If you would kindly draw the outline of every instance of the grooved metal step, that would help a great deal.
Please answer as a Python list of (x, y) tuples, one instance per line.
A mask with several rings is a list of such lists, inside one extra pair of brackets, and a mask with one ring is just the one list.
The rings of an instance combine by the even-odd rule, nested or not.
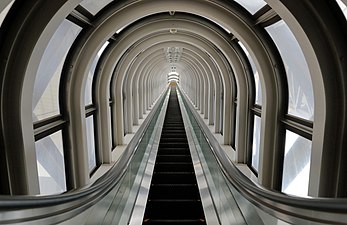
[(169, 171), (176, 172), (193, 171), (194, 170), (193, 165), (191, 162), (163, 162), (159, 163), (159, 162), (155, 164), (156, 168), (156, 171), (161, 172), (165, 172)]

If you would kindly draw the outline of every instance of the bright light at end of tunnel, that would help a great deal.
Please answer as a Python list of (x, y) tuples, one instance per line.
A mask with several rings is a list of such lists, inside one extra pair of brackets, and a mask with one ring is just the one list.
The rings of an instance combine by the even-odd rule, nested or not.
[(176, 72), (170, 72), (168, 75), (168, 81), (169, 83), (174, 82), (178, 83), (179, 81), (179, 74)]
[(169, 76), (174, 75), (178, 76), (180, 75), (176, 72), (171, 72), (167, 75)]

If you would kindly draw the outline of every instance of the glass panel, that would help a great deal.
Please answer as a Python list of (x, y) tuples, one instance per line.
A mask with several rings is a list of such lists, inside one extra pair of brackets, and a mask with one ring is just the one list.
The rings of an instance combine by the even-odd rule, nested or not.
[(258, 71), (253, 59), (250, 55), (248, 51), (244, 45), (243, 45), (241, 41), (239, 41), (239, 43), (241, 47), (244, 51), (247, 56), (248, 59), (251, 65), (254, 76), (255, 86), (255, 104), (260, 105), (262, 105), (262, 90), (259, 75)]
[(109, 43), (107, 40), (98, 52), (96, 57), (95, 57), (88, 73), (85, 90), (85, 105), (93, 104), (92, 103), (92, 87), (93, 79), (95, 72), (96, 66), (98, 62), (101, 55)]
[(40, 140), (35, 143), (39, 182), (40, 190), (40, 194), (45, 195), (55, 194), (60, 193), (66, 191), (65, 172), (64, 158), (62, 138), (62, 131), (57, 132)]
[(292, 115), (300, 117), (305, 119), (312, 120), (314, 115), (314, 100), (312, 84), (308, 67), (305, 58), (301, 49), (298, 43), (293, 34), (283, 20), (276, 23), (266, 28), (266, 29), (274, 41), (279, 50), (285, 65), (288, 83), (289, 93), (289, 100), (288, 113)]
[(252, 152), (252, 167), (258, 171), (259, 169), (259, 154), (260, 140), (261, 122), (261, 118), (257, 116), (254, 116), (254, 126), (253, 135)]
[(111, 0), (85, 0), (79, 4), (84, 7), (86, 9), (91, 13), (94, 15), (98, 13), (101, 9), (109, 3), (113, 1)]
[(12, 5), (14, 2), (14, 0), (10, 1), (7, 2), (9, 2), (7, 6), (0, 12), (0, 27), (5, 18)]
[(345, 16), (347, 19), (347, 9), (346, 4), (344, 4), (341, 0), (337, 0), (337, 2), (338, 4)]
[(59, 114), (59, 85), (62, 68), (67, 54), (72, 44), (81, 30), (81, 27), (65, 19), (53, 36), (44, 52), (42, 59), (39, 66), (35, 82), (32, 105), (33, 111), (33, 121), (40, 120), (55, 115)]
[(266, 5), (266, 3), (262, 0), (234, 0), (243, 6), (245, 8), (252, 14), (256, 13), (259, 9)]
[(87, 143), (88, 151), (88, 159), (89, 171), (91, 172), (96, 166), (96, 159), (95, 144), (94, 125), (94, 123), (93, 116), (90, 116), (86, 118)]
[(310, 169), (311, 147), (311, 141), (296, 134), (292, 132), (287, 130), (286, 133), (286, 141), (285, 152), (283, 173), (282, 190), (285, 193), (304, 197), (308, 195), (309, 173)]

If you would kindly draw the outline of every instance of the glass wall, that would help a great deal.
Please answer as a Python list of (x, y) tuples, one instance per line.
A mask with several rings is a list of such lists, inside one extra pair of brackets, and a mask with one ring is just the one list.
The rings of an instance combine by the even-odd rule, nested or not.
[(44, 52), (39, 65), (35, 81), (33, 93), (32, 106), (33, 113), (32, 115), (35, 132), (40, 129), (39, 135), (35, 135), (35, 144), (37, 165), (40, 189), (40, 194), (47, 195), (61, 193), (67, 190), (63, 146), (63, 137), (62, 130), (64, 122), (62, 118), (58, 117), (54, 117), (54, 120), (44, 120), (48, 118), (60, 115), (59, 100), (59, 88), (62, 70), (66, 57), (73, 43), (82, 29), (82, 28), (69, 20), (65, 19), (58, 28), (47, 45)]
[(60, 193), (66, 191), (65, 172), (64, 155), (63, 148), (62, 135), (61, 131), (59, 131), (39, 140), (35, 143), (38, 172), (40, 189), (40, 194), (44, 195), (55, 194)]
[(308, 195), (309, 175), (310, 168), (311, 150), (311, 141), (307, 139), (302, 137), (297, 134), (287, 130), (286, 133), (286, 137), (285, 152), (283, 172), (282, 191), (285, 193), (304, 197)]
[(101, 9), (109, 3), (113, 1), (111, 0), (85, 0), (80, 3), (81, 7), (82, 6), (86, 9), (91, 13), (94, 15), (98, 13)]
[(260, 142), (261, 124), (261, 118), (258, 116), (254, 116), (254, 121), (253, 136), (252, 151), (252, 155), (251, 164), (253, 168), (257, 171), (259, 171), (259, 158)]
[(266, 5), (265, 1), (261, 0), (234, 0), (237, 2), (250, 12), (252, 14), (256, 13), (259, 9)]
[(5, 18), (12, 5), (14, 2), (14, 0), (10, 1), (9, 1), (8, 5), (1, 11), (1, 8), (0, 11), (0, 28), (1, 26), (1, 25)]
[(262, 91), (261, 84), (259, 76), (259, 74), (255, 65), (254, 62), (251, 57), (249, 57), (251, 64), (254, 75), (255, 85), (255, 91), (256, 89), (255, 98), (255, 104), (260, 105), (262, 105)]
[(288, 27), (285, 22), (282, 20), (266, 28), (267, 31), (270, 35), (274, 41), (281, 55), (283, 61), (285, 65), (288, 84), (289, 93), (289, 97), (288, 114), (292, 115), (309, 120), (313, 120), (314, 112), (314, 101), (312, 84), (310, 74), (305, 58), (301, 49), (298, 43), (293, 34)]
[(254, 77), (255, 85), (255, 104), (260, 105), (262, 105), (262, 91), (261, 84), (258, 71), (253, 59), (250, 55), (248, 51), (244, 45), (240, 40), (239, 43), (239, 44), (247, 56), (248, 59), (251, 65)]
[(337, 2), (338, 4), (345, 16), (347, 19), (347, 8), (346, 4), (341, 1), (342, 0), (337, 0)]
[(100, 57), (103, 52), (109, 43), (108, 40), (107, 43), (106, 41), (98, 52), (96, 57), (95, 57), (88, 73), (85, 90), (85, 105), (89, 105), (92, 104), (92, 88), (93, 80), (95, 72), (96, 67)]
[(286, 71), (288, 90), (288, 115), (286, 115), (286, 134), (282, 184), (282, 192), (293, 195), (304, 197), (308, 195), (309, 176), (311, 156), (311, 140), (306, 138), (311, 138), (312, 133), (306, 131), (312, 130), (314, 115), (314, 98), (311, 78), (308, 66), (300, 45), (291, 31), (285, 22), (281, 20), (265, 28), (273, 40), (278, 49), (284, 64)]
[(67, 20), (64, 20), (51, 39), (45, 51), (40, 63), (35, 81), (32, 105), (33, 113), (33, 122), (43, 119), (59, 114), (59, 84), (63, 65), (68, 51), (82, 28)]
[(261, 117), (262, 95), (262, 90), (261, 83), (258, 71), (254, 61), (249, 52), (243, 43), (240, 40), (238, 43), (243, 50), (247, 57), (251, 67), (249, 70), (252, 70), (253, 74), (254, 81), (253, 85), (254, 87), (254, 91), (253, 95), (254, 103), (253, 107), (250, 109), (251, 113), (251, 117), (253, 117), (254, 121), (251, 129), (249, 133), (252, 142), (250, 144), (248, 156), (248, 160), (247, 164), (256, 174), (259, 170), (260, 141), (261, 131)]
[(89, 171), (92, 172), (96, 166), (96, 153), (95, 144), (94, 125), (94, 116), (90, 116), (86, 118), (86, 125), (87, 137), (88, 159)]

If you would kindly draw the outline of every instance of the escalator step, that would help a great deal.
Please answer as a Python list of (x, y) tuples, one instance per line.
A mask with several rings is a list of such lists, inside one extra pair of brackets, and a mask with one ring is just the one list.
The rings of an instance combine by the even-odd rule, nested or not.
[(183, 126), (183, 120), (181, 119), (167, 119), (163, 122), (166, 124), (164, 124), (165, 126), (172, 125), (178, 125)]
[(181, 126), (165, 126), (164, 124), (163, 128), (164, 132), (166, 130), (170, 130), (168, 129), (173, 130), (184, 130), (184, 126), (183, 125)]
[(196, 184), (185, 184), (179, 185), (165, 184), (161, 184), (155, 185), (155, 184), (151, 186), (151, 190), (152, 190), (148, 198), (151, 199), (198, 199), (200, 198), (199, 193), (197, 190), (197, 188)]
[(166, 138), (161, 138), (160, 141), (160, 143), (178, 143), (176, 142), (181, 143), (188, 143), (187, 139), (186, 137), (180, 138), (182, 137), (164, 137)]
[(190, 155), (157, 155), (157, 162), (192, 162)]
[(175, 124), (168, 125), (170, 124), (166, 125), (164, 122), (163, 129), (167, 129), (176, 128), (175, 130), (182, 129), (182, 130), (186, 129), (184, 128), (184, 124), (183, 123), (177, 124), (173, 125)]
[(173, 200), (149, 200), (147, 204), (149, 214), (146, 215), (145, 220), (148, 218), (155, 219), (184, 220), (197, 219), (204, 218), (201, 202), (196, 200)]
[(189, 147), (188, 143), (159, 143), (159, 148), (171, 148), (175, 147), (176, 148), (189, 148)]
[(154, 172), (152, 179), (152, 183), (155, 184), (195, 184), (196, 182), (195, 174), (192, 172)]
[(190, 162), (185, 163), (181, 163), (175, 162), (176, 163), (170, 162), (166, 162), (168, 163), (156, 163), (155, 167), (155, 171), (158, 172), (181, 172), (194, 171), (193, 164)]
[(181, 129), (183, 130), (162, 130), (162, 134), (167, 135), (165, 134), (169, 135), (178, 134), (179, 135), (183, 134), (186, 135), (185, 130)]
[(162, 133), (161, 138), (174, 138), (172, 137), (177, 138), (186, 138), (186, 134), (184, 133)]
[(158, 154), (173, 155), (186, 155), (190, 154), (190, 152), (189, 148), (162, 148), (158, 149)]
[(147, 225), (156, 224), (160, 224), (177, 225), (195, 225), (206, 224), (204, 220), (203, 219), (189, 220), (154, 220), (148, 219), (146, 222), (145, 220), (143, 224), (149, 224)]

